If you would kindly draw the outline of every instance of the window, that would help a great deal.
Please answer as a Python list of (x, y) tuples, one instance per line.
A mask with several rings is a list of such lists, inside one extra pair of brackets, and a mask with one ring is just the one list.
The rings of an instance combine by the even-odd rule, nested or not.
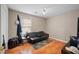
[(27, 18), (23, 18), (25, 19), (22, 19), (21, 23), (22, 21), (22, 35), (25, 35), (26, 33), (31, 31), (31, 19)]

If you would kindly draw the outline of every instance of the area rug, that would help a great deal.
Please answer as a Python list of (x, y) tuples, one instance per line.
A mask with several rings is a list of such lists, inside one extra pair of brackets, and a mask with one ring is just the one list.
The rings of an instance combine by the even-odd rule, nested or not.
[(51, 42), (53, 42), (49, 40), (45, 40), (40, 42), (39, 42), (32, 45), (34, 49), (37, 49), (42, 47), (46, 45)]

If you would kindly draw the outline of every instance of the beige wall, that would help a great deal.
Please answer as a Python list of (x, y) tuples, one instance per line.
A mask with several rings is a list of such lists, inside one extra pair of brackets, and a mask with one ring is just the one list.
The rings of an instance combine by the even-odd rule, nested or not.
[(74, 10), (76, 11), (69, 12), (58, 16), (52, 17), (48, 19), (47, 20), (47, 24), (46, 29), (47, 27), (46, 31), (50, 34), (50, 37), (52, 37), (60, 39), (65, 41), (69, 41), (69, 37), (73, 35), (76, 35), (77, 33), (77, 19), (79, 16), (79, 10)]
[(45, 24), (46, 24), (44, 19), (36, 17), (32, 17), (32, 31), (45, 31)]
[[(24, 18), (26, 19), (30, 18), (32, 21), (32, 29), (30, 30), (35, 31), (45, 31), (45, 19), (43, 18), (30, 15), (23, 13), (17, 11), (9, 10), (9, 23), (8, 21), (9, 25), (8, 23), (9, 29), (8, 27), (9, 38), (16, 37), (16, 24), (15, 23), (17, 19), (17, 14), (18, 14)], [(21, 20), (22, 20), (22, 19), (21, 18)]]
[(8, 9), (7, 5), (3, 5), (5, 4), (1, 5), (1, 46), (3, 42), (3, 34), (4, 36), (5, 41), (6, 45), (6, 49), (7, 47), (8, 35)]
[(17, 17), (17, 13), (18, 14), (26, 18), (30, 17), (32, 20), (32, 31), (41, 31), (42, 30), (48, 33), (49, 33), (50, 37), (57, 38), (61, 40), (68, 41), (69, 41), (69, 37), (73, 35), (76, 35), (77, 33), (77, 19), (79, 16), (79, 10), (72, 11), (67, 13), (64, 13), (64, 14), (53, 17), (46, 19), (45, 19), (38, 17), (34, 16), (19, 12), (11, 10), (9, 10), (9, 26), (8, 24), (9, 28), (8, 27), (9, 31), (8, 29), (9, 37), (10, 38), (17, 36), (16, 35), (16, 24), (15, 23), (17, 19), (16, 15)]

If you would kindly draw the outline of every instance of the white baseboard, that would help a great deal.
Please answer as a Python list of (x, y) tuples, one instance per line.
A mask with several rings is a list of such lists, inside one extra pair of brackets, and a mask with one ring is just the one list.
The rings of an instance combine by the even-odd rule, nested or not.
[(49, 38), (57, 40), (63, 42), (67, 43), (68, 41), (63, 40), (55, 38), (49, 37)]

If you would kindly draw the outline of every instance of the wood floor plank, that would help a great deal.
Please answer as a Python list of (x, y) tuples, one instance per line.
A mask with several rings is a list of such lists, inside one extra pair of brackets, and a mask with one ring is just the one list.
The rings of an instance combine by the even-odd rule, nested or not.
[[(38, 49), (34, 49), (31, 44), (27, 43), (24, 44), (20, 46), (16, 47), (15, 48), (6, 50), (6, 54), (18, 54), (18, 52), (23, 50), (26, 49), (31, 49), (32, 50), (32, 54), (61, 54), (61, 50), (65, 44), (64, 42), (58, 41), (53, 39), (53, 41), (52, 41), (48, 44)], [(49, 40), (50, 40), (50, 39), (49, 38)]]

